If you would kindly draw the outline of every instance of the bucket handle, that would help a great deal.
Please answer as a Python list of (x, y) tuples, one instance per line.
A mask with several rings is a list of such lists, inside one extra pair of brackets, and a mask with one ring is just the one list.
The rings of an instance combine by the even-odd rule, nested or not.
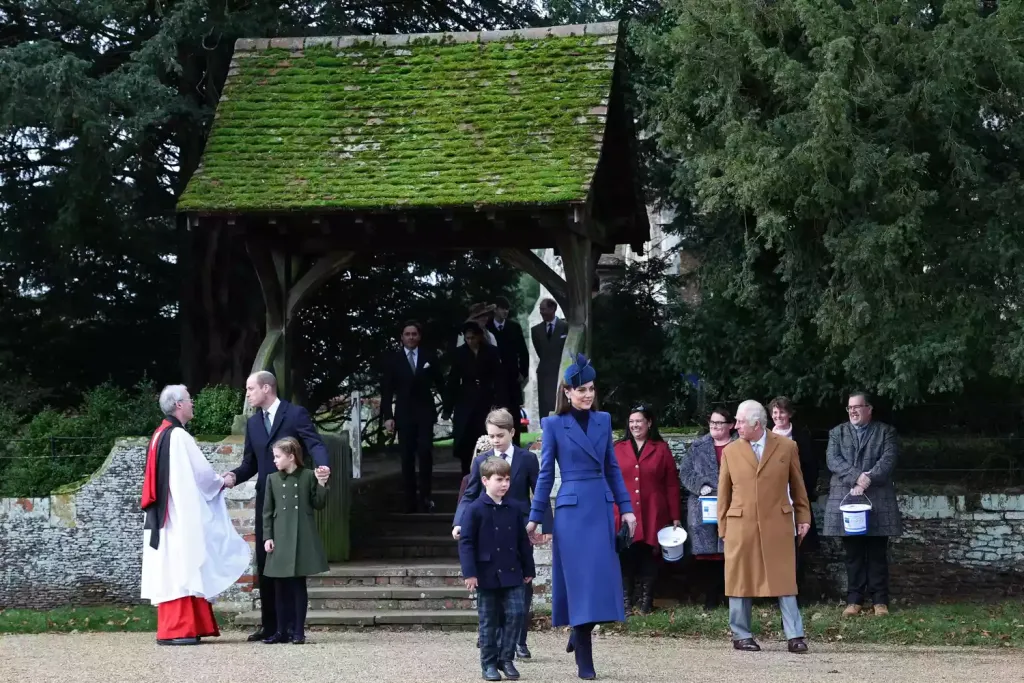
[[(865, 498), (871, 506), (872, 511), (873, 509), (873, 504), (865, 493), (862, 493), (861, 496)], [(840, 502), (840, 506), (845, 502), (847, 498), (849, 498), (851, 494), (847, 493)]]

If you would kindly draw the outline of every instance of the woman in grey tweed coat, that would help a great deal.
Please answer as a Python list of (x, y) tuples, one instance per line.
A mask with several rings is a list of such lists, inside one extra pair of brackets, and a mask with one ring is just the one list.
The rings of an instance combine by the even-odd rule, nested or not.
[(717, 524), (703, 524), (699, 499), (700, 495), (717, 495), (721, 451), (733, 440), (732, 431), (735, 423), (731, 413), (723, 408), (712, 413), (709, 422), (710, 433), (694, 441), (680, 464), (680, 480), (687, 493), (687, 528), (692, 547), (692, 552), (704, 569), (705, 593), (705, 609), (712, 609), (724, 602), (724, 549), (718, 535)]
[[(896, 431), (892, 426), (872, 420), (872, 408), (867, 394), (858, 392), (849, 396), (847, 410), (851, 420), (830, 430), (827, 452), (827, 466), (832, 473), (828, 500), (826, 505), (823, 535), (843, 537), (848, 582), (847, 607), (843, 614), (850, 616), (861, 613), (863, 600), (870, 596), (875, 614), (881, 616), (888, 614), (889, 590), (888, 559), (888, 538), (901, 536), (901, 517), (891, 476), (900, 453)], [(851, 494), (866, 494), (872, 505), (866, 535), (846, 536), (840, 507), (843, 499)], [(863, 502), (863, 498), (855, 498), (852, 502)]]

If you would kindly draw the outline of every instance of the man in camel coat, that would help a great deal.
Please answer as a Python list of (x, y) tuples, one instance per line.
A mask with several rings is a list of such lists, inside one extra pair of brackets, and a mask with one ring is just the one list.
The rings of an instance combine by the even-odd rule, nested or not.
[(718, 486), (718, 528), (725, 550), (726, 594), (729, 598), (730, 624), (735, 649), (752, 652), (761, 650), (750, 632), (752, 601), (753, 597), (778, 597), (790, 653), (807, 653), (801, 616), (796, 599), (796, 554), (793, 540), (795, 523), (798, 537), (801, 541), (810, 529), (811, 516), (796, 443), (766, 430), (767, 416), (765, 408), (755, 401), (745, 401), (739, 406), (736, 416), (736, 427), (740, 438), (724, 448)]

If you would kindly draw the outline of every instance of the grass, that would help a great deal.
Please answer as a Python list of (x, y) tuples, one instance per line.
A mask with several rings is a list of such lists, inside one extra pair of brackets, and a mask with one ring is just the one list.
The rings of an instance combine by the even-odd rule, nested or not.
[[(842, 606), (835, 604), (813, 604), (802, 609), (806, 634), (812, 642), (856, 643), (862, 644), (940, 646), (1024, 647), (1024, 601), (1008, 601), (994, 604), (964, 604), (930, 605), (895, 609), (889, 617), (882, 618), (866, 615), (850, 618), (841, 617)], [(637, 636), (656, 636), (729, 639), (728, 611), (724, 607), (707, 614), (697, 606), (681, 606), (646, 616), (633, 616), (625, 623), (604, 628)], [(755, 636), (766, 639), (782, 639), (781, 614), (776, 606), (754, 606), (752, 630)]]
[(83, 632), (151, 632), (156, 630), (156, 609), (151, 606), (131, 606), (127, 607), (67, 607), (48, 610), (13, 609), (0, 610), (0, 634), (70, 633)]

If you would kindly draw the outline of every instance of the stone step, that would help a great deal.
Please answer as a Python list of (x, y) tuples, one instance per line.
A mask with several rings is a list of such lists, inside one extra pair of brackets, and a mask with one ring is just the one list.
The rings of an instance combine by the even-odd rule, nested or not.
[(392, 563), (378, 561), (358, 562), (331, 565), (330, 570), (325, 573), (309, 577), (308, 581), (309, 587), (348, 586), (407, 586), (422, 587), (463, 586), (459, 562), (439, 560), (433, 561), (406, 560)]
[(353, 610), (357, 611), (404, 610), (472, 610), (477, 606), (465, 587), (455, 586), (425, 587), (385, 585), (387, 586), (350, 586), (309, 588), (309, 610)]
[(458, 543), (449, 535), (397, 535), (389, 536), (375, 535), (362, 541), (360, 545), (352, 550), (356, 559), (382, 558), (389, 559), (434, 558), (458, 558)]
[(435, 505), (435, 513), (445, 513), (453, 515), (457, 507), (459, 496), (459, 489), (457, 486), (452, 488), (436, 489), (432, 492), (432, 499)]
[[(453, 609), (451, 610), (324, 610), (310, 611), (307, 616), (306, 624), (310, 627), (335, 628), (355, 628), (378, 627), (400, 629), (474, 630), (478, 626), (478, 617), (476, 609), (468, 610)], [(235, 625), (249, 627), (257, 625), (260, 621), (260, 611), (251, 611), (238, 614), (235, 618)]]
[(453, 515), (445, 512), (436, 512), (432, 513), (416, 513), (412, 514), (392, 513), (382, 515), (373, 521), (372, 526), (375, 532), (384, 535), (420, 535), (437, 536), (451, 533)]

